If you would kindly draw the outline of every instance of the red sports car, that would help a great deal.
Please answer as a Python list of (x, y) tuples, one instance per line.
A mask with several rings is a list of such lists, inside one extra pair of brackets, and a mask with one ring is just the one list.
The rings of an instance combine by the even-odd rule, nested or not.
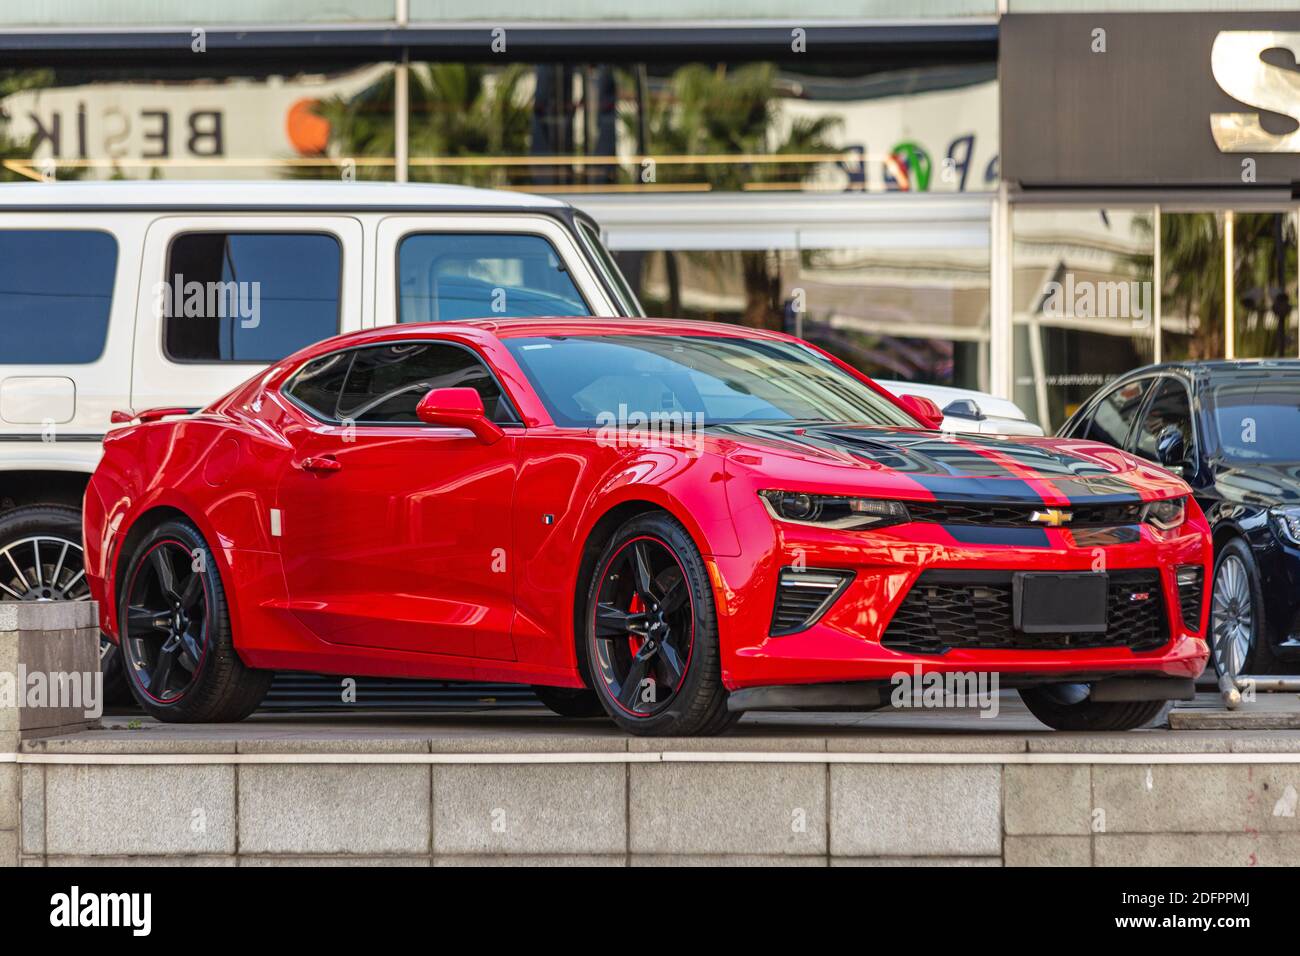
[(996, 674), (1053, 728), (1130, 729), (1152, 720), (1169, 700), (1187, 696), (1207, 660), (1203, 587), (1212, 550), (1206, 521), (1181, 479), (1121, 451), (1090, 441), (945, 435), (934, 430), (933, 405), (894, 398), (838, 359), (789, 336), (718, 324), (640, 320), (533, 319), (387, 327), (329, 339), (287, 358), (195, 415), (156, 409), (110, 434), (85, 500), (85, 566), (105, 631), (120, 642), (132, 688), (145, 710), (165, 721), (236, 721), (258, 706), (274, 670), (529, 683), (561, 714), (606, 714), (634, 734), (716, 734), (747, 708), (870, 708), (885, 703), (898, 673)]

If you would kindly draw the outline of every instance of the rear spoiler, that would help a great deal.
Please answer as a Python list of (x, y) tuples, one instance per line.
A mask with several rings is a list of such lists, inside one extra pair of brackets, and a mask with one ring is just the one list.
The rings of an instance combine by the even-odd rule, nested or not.
[(144, 410), (138, 413), (134, 413), (128, 410), (114, 410), (110, 416), (110, 423), (115, 424), (125, 424), (137, 421), (141, 423), (155, 422), (166, 417), (190, 415), (198, 411), (199, 407), (185, 407), (173, 406), (171, 407), (157, 407)]

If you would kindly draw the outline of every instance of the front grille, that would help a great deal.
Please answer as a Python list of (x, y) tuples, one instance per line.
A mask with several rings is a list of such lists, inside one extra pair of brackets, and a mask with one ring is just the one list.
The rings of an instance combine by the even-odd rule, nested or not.
[(771, 636), (782, 636), (804, 630), (816, 622), (842, 592), (852, 578), (850, 572), (813, 569), (783, 568), (780, 573), (770, 632)]
[(1189, 630), (1194, 632), (1199, 631), (1204, 589), (1204, 569), (1200, 566), (1182, 566), (1177, 569), (1176, 576), (1178, 587), (1180, 611), (1184, 626)]
[[(953, 648), (1051, 650), (1125, 646), (1137, 651), (1153, 650), (1167, 643), (1168, 635), (1159, 571), (1152, 569), (1110, 572), (1109, 576), (1107, 631), (1093, 634), (1021, 634), (1013, 628), (1012, 572), (962, 571), (924, 571), (899, 606), (882, 639), (883, 646), (911, 653), (939, 654)], [(1143, 593), (1149, 597), (1134, 599)]]
[[(988, 527), (1042, 527), (1040, 523), (1030, 521), (1033, 512), (1046, 510), (1047, 505), (940, 502), (909, 502), (905, 503), (913, 521), (957, 525), (976, 525)], [(1141, 502), (1102, 504), (1074, 504), (1062, 506), (1061, 510), (1071, 512), (1072, 518), (1064, 527), (1073, 528), (1096, 528), (1138, 524), (1141, 519)]]

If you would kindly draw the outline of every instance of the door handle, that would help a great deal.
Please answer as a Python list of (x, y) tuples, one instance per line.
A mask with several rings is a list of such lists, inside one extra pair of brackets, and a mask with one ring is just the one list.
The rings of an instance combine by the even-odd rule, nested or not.
[(331, 457), (309, 457), (304, 459), (300, 462), (300, 466), (304, 471), (325, 472), (335, 472), (341, 470), (343, 464), (335, 458)]

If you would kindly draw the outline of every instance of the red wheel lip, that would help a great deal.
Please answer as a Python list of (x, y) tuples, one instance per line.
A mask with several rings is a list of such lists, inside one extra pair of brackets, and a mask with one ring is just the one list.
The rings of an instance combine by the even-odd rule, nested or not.
[[(686, 680), (693, 655), (695, 632), (695, 610), (694, 599), (684, 565), (673, 547), (666, 540), (646, 534), (636, 536), (623, 543), (600, 568), (597, 580), (602, 581), (615, 560), (630, 546), (639, 541), (652, 541), (661, 546), (670, 554), (681, 572), (683, 581), (687, 586), (687, 594), (690, 607), (690, 616), (691, 628), (686, 660), (683, 666), (681, 680), (673, 689), (674, 696)], [(615, 706), (633, 718), (639, 720), (647, 720), (659, 715), (655, 714), (639, 714), (626, 708), (618, 699), (606, 693)], [(589, 622), (589, 645), (594, 655), (596, 608), (593, 609)], [(599, 587), (596, 596), (599, 607)], [(601, 677), (601, 684), (606, 682)]]
[[(124, 671), (128, 674), (133, 686), (150, 699), (163, 706), (168, 706), (179, 702), (185, 698), (203, 671), (208, 654), (210, 636), (205, 640), (200, 659), (188, 687), (180, 694), (173, 698), (165, 700), (157, 697), (135, 681), (134, 668), (124, 666)], [(129, 615), (130, 600), (139, 572), (150, 555), (161, 546), (168, 544), (176, 545), (189, 553), (193, 550), (183, 542), (174, 538), (163, 538), (155, 542), (144, 554), (133, 570), (125, 593), (126, 599), (119, 610), (120, 615)], [(207, 579), (200, 577), (204, 590), (205, 603), (211, 608), (210, 597)], [(118, 646), (122, 648), (122, 638), (128, 635), (127, 630), (120, 621), (119, 626), (120, 632)]]

